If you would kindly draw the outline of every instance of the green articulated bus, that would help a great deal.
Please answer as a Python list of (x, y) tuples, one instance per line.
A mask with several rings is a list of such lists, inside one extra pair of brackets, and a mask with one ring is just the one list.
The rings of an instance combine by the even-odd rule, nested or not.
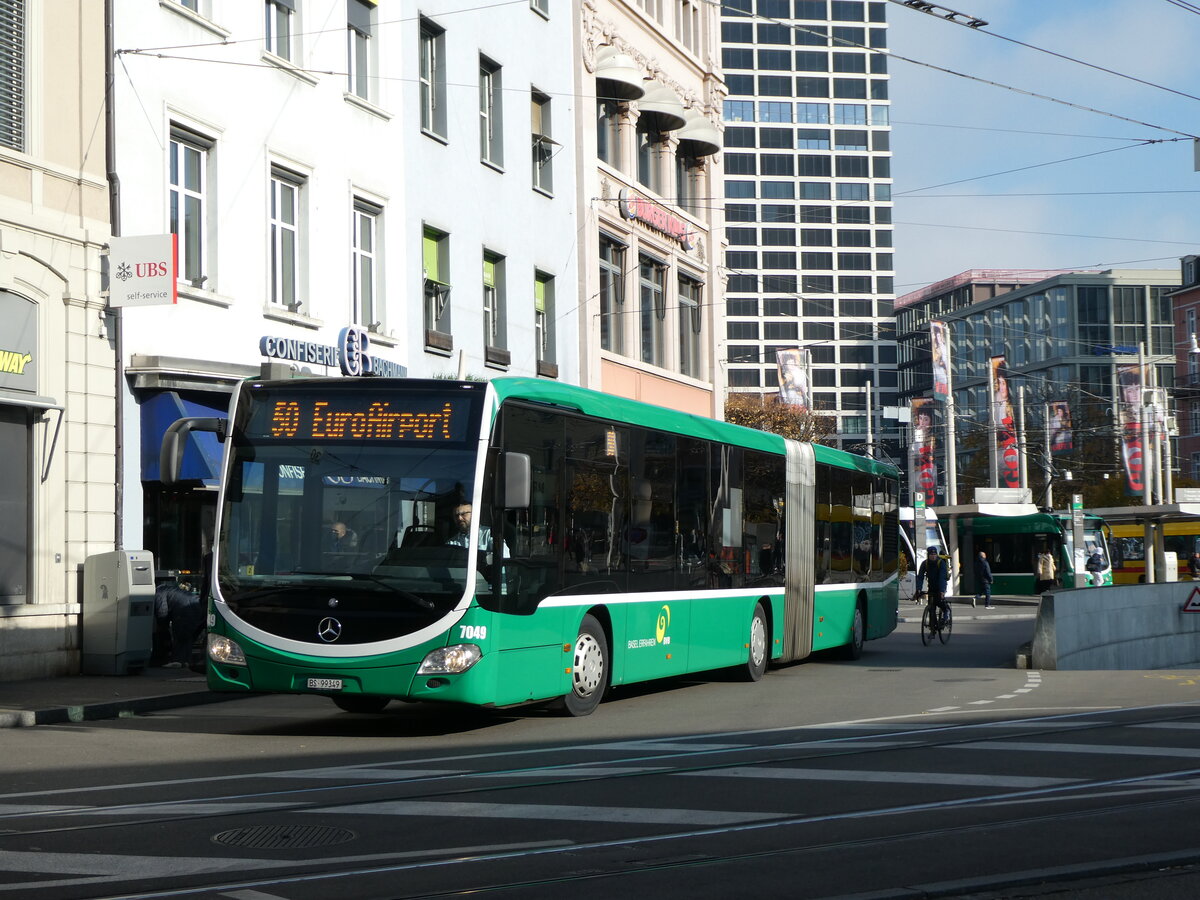
[(898, 473), (894, 467), (845, 452), (545, 380), (501, 378), (488, 382), (369, 378), (245, 381), (234, 391), (228, 419), (181, 419), (168, 429), (163, 442), (163, 478), (174, 476), (189, 430), (216, 431), (225, 446), (208, 618), (208, 682), (213, 690), (322, 694), (348, 712), (379, 712), (394, 698), (499, 706), (554, 699), (570, 715), (588, 715), (612, 686), (732, 666), (756, 682), (768, 667), (837, 646), (856, 659), (865, 640), (889, 635), (897, 623)]
[[(1077, 566), (1082, 573), (1087, 558), (1097, 549), (1102, 556), (1101, 584), (1112, 584), (1112, 574), (1107, 537), (1108, 527), (1102, 518), (1089, 514), (1084, 515), (1083, 530), (1084, 546), (1075, 551), (1071, 512), (1054, 512), (1012, 517), (981, 516), (970, 519), (959, 519), (960, 547), (968, 522), (972, 528), (974, 549), (987, 551), (994, 579), (993, 590), (997, 594), (1035, 595), (1035, 569), (1037, 556), (1042, 550), (1049, 549), (1055, 558), (1057, 586), (1074, 587)], [(970, 560), (964, 560), (964, 568), (971, 565)]]

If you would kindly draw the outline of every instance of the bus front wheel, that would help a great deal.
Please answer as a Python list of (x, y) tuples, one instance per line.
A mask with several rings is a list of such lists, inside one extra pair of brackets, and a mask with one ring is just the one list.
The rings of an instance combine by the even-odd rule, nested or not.
[(590, 615), (585, 615), (581, 623), (573, 651), (571, 683), (571, 691), (562, 698), (561, 709), (569, 715), (579, 717), (588, 715), (594, 711), (602, 699), (606, 689), (609, 675), (609, 657), (607, 640), (603, 629), (598, 620)]
[(754, 682), (761, 680), (766, 670), (768, 662), (769, 631), (765, 612), (761, 603), (757, 603), (750, 624), (750, 630), (748, 646), (748, 658), (743, 671), (744, 676), (747, 681)]

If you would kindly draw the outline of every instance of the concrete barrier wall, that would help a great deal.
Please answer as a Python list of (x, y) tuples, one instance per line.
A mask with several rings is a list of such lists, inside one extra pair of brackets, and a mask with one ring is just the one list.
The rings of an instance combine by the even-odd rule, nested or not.
[(1200, 584), (1192, 582), (1142, 585), (1125, 585), (1064, 590), (1043, 596), (1039, 606), (1031, 652), (1032, 668), (1075, 670), (1132, 670), (1200, 666), (1200, 612), (1183, 612), (1182, 608)]

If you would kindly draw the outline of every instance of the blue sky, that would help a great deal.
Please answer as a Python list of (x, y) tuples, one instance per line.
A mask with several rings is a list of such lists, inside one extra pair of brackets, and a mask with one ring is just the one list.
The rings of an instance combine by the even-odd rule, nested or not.
[[(970, 268), (1177, 268), (1180, 256), (1200, 251), (1200, 173), (1195, 172), (1191, 138), (1137, 147), (1137, 141), (1181, 138), (1152, 125), (1200, 136), (1200, 101), (1083, 67), (889, 2), (890, 49), (895, 54), (1134, 119), (1143, 125), (1079, 110), (891, 59), (896, 289), (897, 296)], [(950, 8), (989, 21), (985, 30), (1200, 97), (1200, 17), (1165, 0), (952, 0)], [(1090, 158), (984, 178), (978, 176), (1109, 150)], [(977, 180), (921, 191), (963, 178)], [(999, 195), (932, 198), (936, 195)]]

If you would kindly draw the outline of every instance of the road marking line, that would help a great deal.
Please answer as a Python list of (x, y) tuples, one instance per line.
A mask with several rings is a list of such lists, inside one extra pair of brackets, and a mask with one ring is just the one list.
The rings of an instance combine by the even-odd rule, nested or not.
[(951, 745), (947, 749), (1021, 750), (1026, 751), (1056, 753), (1071, 753), (1192, 758), (1200, 758), (1200, 748), (1179, 748), (1121, 745), (1100, 745), (1065, 743), (1015, 742), (1006, 741), (980, 741)]
[(1023, 687), (1025, 688), (1015, 689), (1015, 693), (1026, 693), (1030, 692), (1034, 689), (1030, 687)]
[(945, 707), (935, 708), (927, 711), (930, 712), (946, 712), (961, 709), (957, 706), (947, 706)]
[(604, 822), (628, 824), (684, 825), (691, 824), (724, 825), (780, 818), (784, 813), (682, 809), (666, 809), (623, 807), (601, 807), (570, 805), (408, 801), (398, 800), (330, 807), (322, 807), (310, 810), (313, 814), (334, 814), (338, 813), (450, 818), (473, 818), (538, 819), (579, 822)]
[(1012, 699), (1016, 698), (1017, 694), (1015, 692), (1010, 694), (998, 695), (997, 699)]
[(978, 700), (976, 701), (972, 701), (969, 705), (986, 705), (991, 704), (995, 702), (994, 700)]
[(745, 778), (921, 784), (936, 787), (946, 785), (956, 786), (1034, 788), (1079, 782), (1082, 779), (1068, 778), (1013, 776), (963, 773), (890, 771), (841, 769), (778, 768), (767, 766), (759, 766), (675, 773), (686, 777), (726, 777)]

